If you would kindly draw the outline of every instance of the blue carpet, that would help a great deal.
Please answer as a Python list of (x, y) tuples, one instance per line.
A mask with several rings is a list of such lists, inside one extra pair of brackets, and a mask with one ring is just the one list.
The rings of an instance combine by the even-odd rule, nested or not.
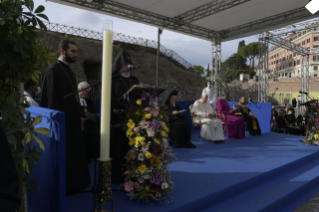
[[(167, 205), (157, 203), (146, 205), (135, 200), (131, 201), (125, 193), (113, 192), (113, 196), (115, 203), (116, 212), (132, 212), (195, 211), (246, 211), (292, 211), (319, 191), (319, 148), (314, 146), (307, 146), (298, 141), (303, 137), (284, 134), (266, 133), (259, 137), (247, 136), (242, 139), (227, 139), (225, 144), (215, 144), (208, 141), (204, 141), (198, 136), (199, 132), (195, 131), (191, 140), (198, 147), (194, 149), (174, 149), (173, 153), (178, 159), (170, 165), (172, 178), (175, 183), (175, 188), (172, 194), (174, 200)], [(93, 194), (89, 193), (67, 197), (67, 211), (92, 211), (93, 205)], [(110, 210), (110, 204), (106, 203), (104, 210)], [(93, 175), (93, 165), (91, 164), (91, 172)]]

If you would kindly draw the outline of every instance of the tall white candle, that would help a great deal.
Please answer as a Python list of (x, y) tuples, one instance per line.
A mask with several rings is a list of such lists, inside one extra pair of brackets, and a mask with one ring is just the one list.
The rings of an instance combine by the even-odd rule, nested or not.
[(102, 79), (101, 102), (101, 127), (100, 131), (101, 135), (100, 140), (100, 161), (109, 161), (110, 143), (111, 107), (111, 94), (112, 72), (112, 53), (113, 47), (112, 43), (113, 41), (112, 22), (106, 20), (103, 33), (103, 45), (102, 68)]

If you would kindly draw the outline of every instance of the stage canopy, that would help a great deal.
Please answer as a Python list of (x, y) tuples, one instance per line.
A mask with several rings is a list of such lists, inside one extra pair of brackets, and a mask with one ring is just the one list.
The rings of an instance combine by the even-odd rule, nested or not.
[(308, 0), (118, 0), (117, 0), (49, 0), (49, 1), (104, 14), (129, 20), (177, 32), (213, 42), (216, 38), (220, 38), (219, 42), (227, 41), (257, 34), (316, 17), (309, 12), (304, 6), (310, 1)]

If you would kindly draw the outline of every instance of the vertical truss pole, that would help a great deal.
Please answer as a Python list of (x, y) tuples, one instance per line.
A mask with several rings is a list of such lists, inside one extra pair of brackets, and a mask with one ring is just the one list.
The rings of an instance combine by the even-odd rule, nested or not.
[[(215, 80), (214, 86), (217, 93), (217, 98), (221, 97), (220, 96), (220, 89), (218, 88), (217, 81), (219, 71), (221, 71), (221, 40), (220, 36), (218, 37), (214, 37), (212, 40), (212, 68), (211, 77), (211, 81)], [(214, 76), (213, 74), (214, 71)]]
[[(306, 60), (306, 68), (305, 75), (306, 73), (305, 84), (305, 92), (307, 92), (309, 96), (309, 55), (307, 55)], [(305, 98), (307, 98), (306, 101), (308, 101), (308, 96)]]
[(261, 35), (259, 35), (258, 50), (258, 102), (261, 102), (261, 79), (262, 73), (261, 73), (263, 61), (262, 49), (263, 41), (261, 38)]
[(268, 75), (269, 69), (269, 43), (267, 40), (265, 47), (266, 48), (265, 51), (265, 58), (264, 58), (266, 66), (265, 67), (265, 88), (264, 92), (265, 92), (264, 94), (265, 102), (268, 102), (269, 85), (269, 78), (268, 80), (269, 73)]
[[(300, 79), (301, 77), (300, 84), (301, 82), (300, 86), (300, 89), (303, 93), (304, 91), (304, 64), (305, 66), (304, 61), (304, 55), (301, 55), (302, 59), (301, 57), (301, 71), (300, 75), (301, 73)], [(302, 94), (301, 103), (305, 102), (304, 101), (303, 96)]]

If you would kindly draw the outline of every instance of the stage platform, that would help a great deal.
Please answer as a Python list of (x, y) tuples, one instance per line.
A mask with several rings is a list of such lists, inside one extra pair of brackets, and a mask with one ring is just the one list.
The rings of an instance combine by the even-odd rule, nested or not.
[[(155, 203), (149, 206), (135, 200), (131, 201), (125, 193), (113, 192), (116, 212), (163, 212), (174, 211), (179, 212), (183, 211), (236, 212), (254, 212), (259, 211), (274, 212), (293, 211), (300, 205), (319, 192), (319, 147), (303, 145), (299, 140), (303, 137), (273, 133), (265, 133), (261, 136), (247, 136), (242, 139), (226, 139), (225, 144), (215, 144), (209, 141), (203, 141), (200, 137), (197, 129), (191, 138), (197, 149), (172, 149), (177, 159), (170, 167), (173, 181), (175, 182), (175, 188), (172, 194), (174, 201), (166, 205)], [(67, 197), (67, 212), (79, 211), (88, 212), (93, 210), (93, 194), (88, 193)], [(112, 211), (108, 202), (103, 209)], [(91, 173), (93, 176), (93, 165), (91, 164)]]

